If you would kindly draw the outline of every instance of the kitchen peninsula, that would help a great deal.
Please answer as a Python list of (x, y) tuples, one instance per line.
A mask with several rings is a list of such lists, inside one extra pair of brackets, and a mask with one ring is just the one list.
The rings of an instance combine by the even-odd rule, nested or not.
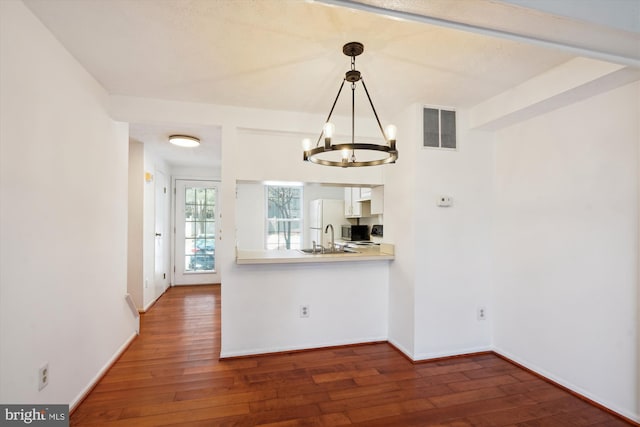
[(307, 254), (297, 250), (281, 250), (277, 251), (261, 250), (238, 250), (236, 256), (236, 264), (278, 264), (301, 263), (353, 262), (364, 261), (388, 261), (394, 259), (394, 245), (383, 243), (382, 244), (364, 248), (358, 248), (356, 252), (348, 253), (342, 252), (315, 254)]

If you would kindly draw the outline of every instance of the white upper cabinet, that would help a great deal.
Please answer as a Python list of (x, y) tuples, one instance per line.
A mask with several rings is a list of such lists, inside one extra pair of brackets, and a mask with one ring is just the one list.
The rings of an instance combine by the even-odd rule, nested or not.
[(345, 216), (347, 218), (357, 218), (366, 217), (370, 216), (370, 202), (359, 202), (362, 198), (361, 191), (361, 187), (346, 187), (345, 190), (344, 204)]
[(362, 187), (358, 190), (360, 190), (359, 200), (371, 200), (372, 194), (372, 189), (368, 187)]
[(371, 214), (374, 215), (383, 214), (384, 208), (384, 186), (378, 186), (371, 189), (371, 199), (370, 206)]

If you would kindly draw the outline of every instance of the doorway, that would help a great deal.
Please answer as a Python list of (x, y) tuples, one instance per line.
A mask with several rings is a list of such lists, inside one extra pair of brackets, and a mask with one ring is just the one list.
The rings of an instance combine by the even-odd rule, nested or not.
[(175, 189), (175, 223), (174, 268), (174, 285), (187, 285), (220, 283), (220, 272), (216, 262), (216, 242), (220, 227), (219, 182), (207, 180), (187, 180), (177, 179)]

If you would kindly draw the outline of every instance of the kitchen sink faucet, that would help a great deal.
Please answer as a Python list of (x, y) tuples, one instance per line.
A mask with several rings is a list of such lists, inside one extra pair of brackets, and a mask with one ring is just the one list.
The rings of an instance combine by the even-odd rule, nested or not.
[(325, 234), (327, 233), (330, 228), (331, 232), (331, 236), (329, 252), (334, 252), (335, 250), (334, 231), (333, 225), (332, 224), (328, 224), (325, 229)]

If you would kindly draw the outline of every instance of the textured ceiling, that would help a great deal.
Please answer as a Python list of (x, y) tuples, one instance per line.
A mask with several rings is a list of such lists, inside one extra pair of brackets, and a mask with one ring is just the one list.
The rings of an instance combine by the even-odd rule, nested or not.
[(325, 112), (350, 61), (340, 52), (343, 43), (355, 40), (365, 44), (365, 53), (356, 61), (376, 99), (383, 99), (392, 111), (413, 101), (455, 106), (472, 105), (569, 59), (565, 53), (436, 26), (390, 19), (380, 15), (297, 0), (216, 1), (208, 0), (90, 0), (28, 0), (27, 4), (66, 47), (112, 94), (300, 111)]
[[(347, 6), (297, 0), (24, 0), (26, 4), (85, 68), (112, 94), (326, 114), (350, 61), (340, 50), (346, 41), (361, 41), (365, 46), (365, 53), (357, 59), (357, 68), (362, 72), (378, 112), (384, 117), (413, 102), (456, 107), (472, 106), (572, 58), (570, 52), (449, 27), (390, 17), (356, 9), (346, 1)], [(497, 13), (502, 21), (509, 10), (523, 13), (524, 9), (487, 0), (427, 1), (371, 1), (365, 3), (432, 15), (447, 19), (457, 16), (484, 25)], [(526, 17), (513, 15), (518, 25), (526, 29)], [(528, 13), (536, 17), (532, 26), (540, 26), (540, 12)]]

